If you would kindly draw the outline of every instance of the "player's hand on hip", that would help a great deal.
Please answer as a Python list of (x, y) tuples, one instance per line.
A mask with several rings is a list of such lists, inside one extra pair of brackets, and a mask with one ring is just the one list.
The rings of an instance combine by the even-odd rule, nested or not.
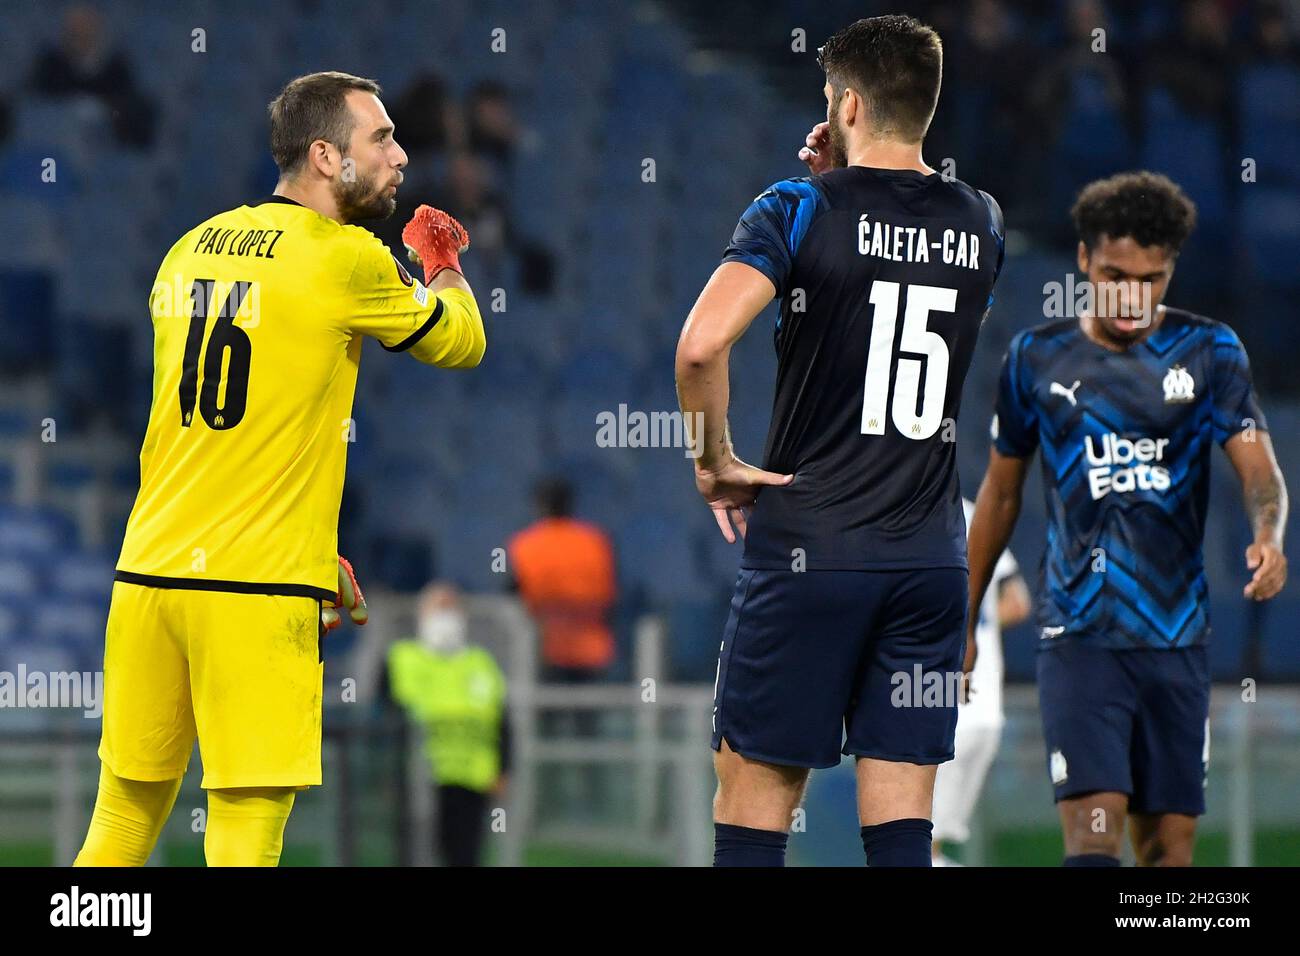
[(787, 486), (793, 479), (793, 475), (781, 475), (749, 465), (733, 455), (725, 464), (715, 470), (696, 469), (696, 486), (713, 512), (722, 534), (728, 544), (736, 541), (736, 530), (743, 539), (746, 532), (746, 509), (752, 507), (762, 486)]
[(821, 122), (814, 126), (806, 138), (806, 145), (799, 150), (798, 158), (808, 166), (811, 174), (816, 175), (823, 173), (832, 168), (829, 150), (830, 135), (828, 122)]
[(1254, 572), (1252, 579), (1245, 585), (1243, 592), (1244, 596), (1258, 601), (1268, 600), (1280, 592), (1285, 583), (1287, 575), (1287, 560), (1278, 543), (1267, 541), (1261, 542), (1257, 541), (1248, 546), (1245, 553), (1247, 568)]

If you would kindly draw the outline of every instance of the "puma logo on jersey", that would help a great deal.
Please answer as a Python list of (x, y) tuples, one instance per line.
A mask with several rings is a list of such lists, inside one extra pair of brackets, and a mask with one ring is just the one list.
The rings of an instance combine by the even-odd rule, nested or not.
[(1168, 371), (1163, 381), (1164, 399), (1165, 403), (1183, 403), (1193, 401), (1195, 397), (1194, 390), (1194, 380), (1188, 371), (1180, 365), (1174, 365)]
[(1046, 640), (1056, 637), (1065, 632), (1064, 626), (1046, 626), (1041, 629), (1041, 639)]
[(1076, 379), (1069, 389), (1055, 381), (1051, 382), (1049, 392), (1053, 395), (1060, 395), (1068, 399), (1072, 406), (1077, 406), (1077, 401), (1074, 393), (1082, 382)]

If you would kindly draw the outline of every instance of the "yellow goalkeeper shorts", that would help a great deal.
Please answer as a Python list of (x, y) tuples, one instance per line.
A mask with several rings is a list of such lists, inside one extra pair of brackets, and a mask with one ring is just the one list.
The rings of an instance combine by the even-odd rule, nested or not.
[(320, 785), (323, 680), (321, 602), (315, 598), (149, 587), (118, 581), (114, 583), (106, 633), (103, 725), (99, 757), (117, 777), (146, 781), (183, 777), (197, 736), (204, 771), (202, 786), (208, 789), (251, 787), (300, 787)]

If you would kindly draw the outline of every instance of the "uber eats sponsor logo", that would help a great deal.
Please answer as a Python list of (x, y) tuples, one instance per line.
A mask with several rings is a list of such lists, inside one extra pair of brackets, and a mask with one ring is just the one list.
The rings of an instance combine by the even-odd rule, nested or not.
[(151, 930), (151, 892), (130, 892), (108, 893), (81, 892), (77, 885), (73, 885), (69, 893), (56, 893), (51, 898), (50, 924), (55, 927), (117, 927), (130, 928), (134, 936), (148, 936)]
[(1130, 492), (1136, 490), (1167, 491), (1171, 485), (1167, 468), (1162, 465), (1170, 440), (1145, 438), (1128, 439), (1111, 432), (1098, 439), (1091, 435), (1085, 436), (1085, 452), (1089, 466), (1088, 479), (1091, 496), (1095, 501), (1112, 492)]

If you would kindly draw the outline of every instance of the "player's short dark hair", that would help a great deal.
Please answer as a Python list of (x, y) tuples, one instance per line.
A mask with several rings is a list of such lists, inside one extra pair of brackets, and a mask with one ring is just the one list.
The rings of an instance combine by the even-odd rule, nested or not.
[(1130, 237), (1141, 246), (1160, 246), (1176, 254), (1196, 224), (1196, 207), (1177, 184), (1164, 175), (1147, 171), (1120, 173), (1091, 183), (1080, 192), (1071, 213), (1079, 238), (1090, 251), (1104, 235), (1114, 239)]
[(851, 87), (864, 98), (877, 129), (906, 142), (920, 142), (928, 129), (936, 107), (941, 83), (943, 54), (940, 37), (932, 28), (907, 15), (888, 15), (859, 20), (835, 34), (818, 50), (817, 59), (837, 97), (845, 87)]
[(563, 478), (549, 478), (538, 482), (534, 489), (534, 501), (539, 512), (546, 517), (568, 517), (572, 514), (573, 492), (572, 486)]
[(298, 77), (289, 82), (268, 105), (272, 156), (282, 175), (290, 175), (298, 171), (305, 160), (312, 141), (323, 140), (332, 143), (343, 153), (347, 153), (355, 121), (346, 103), (346, 94), (354, 89), (378, 95), (382, 92), (379, 84), (373, 80), (338, 71), (324, 71)]

